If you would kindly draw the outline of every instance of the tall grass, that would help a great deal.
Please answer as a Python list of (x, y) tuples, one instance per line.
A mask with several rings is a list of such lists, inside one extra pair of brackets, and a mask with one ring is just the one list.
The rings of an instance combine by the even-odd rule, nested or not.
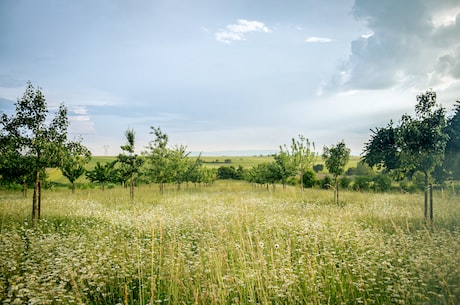
[(311, 190), (301, 193), (296, 189), (255, 189), (246, 183), (225, 183), (205, 188), (191, 188), (178, 192), (168, 191), (162, 197), (155, 187), (144, 186), (137, 191), (135, 201), (129, 201), (129, 191), (117, 188), (103, 191), (97, 189), (81, 190), (73, 195), (67, 190), (45, 191), (42, 209), (43, 220), (34, 228), (28, 222), (30, 200), (13, 193), (0, 194), (0, 299), (3, 304), (456, 304), (460, 303), (460, 206), (455, 198), (436, 199), (434, 227), (426, 227), (423, 221), (423, 197), (416, 194), (390, 194), (342, 193), (342, 206), (332, 204), (332, 195), (329, 191)]

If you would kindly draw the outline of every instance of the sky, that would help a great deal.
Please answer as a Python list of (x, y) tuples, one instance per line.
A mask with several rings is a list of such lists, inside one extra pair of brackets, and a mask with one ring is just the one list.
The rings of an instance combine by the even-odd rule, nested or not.
[(63, 102), (67, 107), (70, 121), (69, 139), (80, 137), (94, 155), (117, 155), (126, 141), (124, 134), (127, 129), (134, 129), (136, 136), (136, 150), (141, 153), (152, 139), (151, 126), (158, 127), (167, 134), (171, 145), (185, 145), (190, 153), (207, 155), (244, 155), (273, 153), (279, 151), (279, 147), (302, 135), (315, 143), (315, 149), (320, 155), (324, 146), (331, 146), (343, 140), (354, 155), (359, 155), (370, 137), (372, 128), (386, 126), (390, 119), (397, 123), (404, 113), (412, 114), (417, 95), (431, 89), (437, 92), (438, 102), (450, 111), (460, 95), (460, 2), (456, 0), (388, 0), (384, 1), (362, 0), (132, 0), (87, 0), (73, 1), (51, 0), (1, 0), (0, 5), (0, 110), (8, 114), (14, 113), (16, 100), (22, 97), (28, 81), (43, 91), (51, 111)]

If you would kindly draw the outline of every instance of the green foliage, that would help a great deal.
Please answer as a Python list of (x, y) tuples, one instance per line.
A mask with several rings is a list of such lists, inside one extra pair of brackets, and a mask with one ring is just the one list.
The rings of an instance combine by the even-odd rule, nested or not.
[[(143, 169), (145, 177), (151, 182), (158, 183), (161, 192), (163, 192), (165, 183), (176, 183), (178, 190), (182, 183), (188, 182), (199, 183), (204, 183), (208, 184), (213, 182), (217, 179), (215, 171), (211, 169), (206, 169), (202, 168), (203, 162), (200, 157), (196, 158), (190, 158), (185, 146), (179, 145), (172, 147), (168, 147), (168, 138), (167, 134), (163, 133), (159, 127), (157, 128), (152, 126), (151, 134), (155, 135), (155, 139), (150, 142), (146, 155), (146, 163)], [(242, 167), (240, 166), (235, 174), (239, 177), (243, 176)]]
[(305, 172), (303, 176), (303, 183), (304, 187), (309, 188), (313, 187), (317, 184), (316, 173), (311, 169)]
[(399, 127), (393, 127), (393, 122), (391, 121), (385, 128), (377, 128), (374, 130), (370, 129), (372, 133), (370, 141), (365, 144), (362, 161), (372, 167), (376, 165), (379, 170), (383, 167), (389, 170), (399, 169), (401, 167), (400, 152), (398, 144), (398, 137)]
[(323, 172), (324, 166), (323, 164), (316, 164), (313, 166), (313, 170), (317, 173), (321, 172), (322, 170)]
[(278, 154), (274, 155), (275, 163), (273, 166), (272, 171), (275, 171), (279, 177), (279, 180), (285, 187), (288, 182), (288, 179), (296, 174), (295, 166), (290, 157), (290, 155), (288, 151), (284, 151), (281, 148)]
[(436, 99), (436, 93), (433, 91), (428, 91), (417, 96), (417, 103), (415, 107), (415, 118), (406, 114), (402, 116), (400, 125), (394, 128), (392, 122), (385, 128), (378, 128), (374, 131), (370, 141), (366, 145), (364, 151), (363, 161), (371, 166), (375, 166), (384, 167), (389, 170), (406, 174), (416, 171), (421, 171), (427, 176), (431, 175), (437, 165), (441, 164), (444, 157), (445, 150), (449, 135), (445, 133), (446, 124), (445, 109), (437, 104)]
[(376, 173), (372, 174), (368, 174), (363, 176), (355, 176), (352, 188), (357, 191), (367, 191), (382, 192), (386, 192), (390, 190), (392, 181), (391, 177), (387, 174), (381, 173)]
[[(292, 175), (292, 172), (299, 175), (301, 183), (301, 189), (303, 190), (304, 187), (303, 182), (303, 176), (307, 170), (311, 168), (316, 156), (314, 143), (302, 135), (299, 135), (297, 140), (292, 137), (290, 148), (285, 145), (280, 147), (279, 159), (278, 163), (279, 163), (282, 170), (282, 175)], [(282, 177), (284, 181), (286, 177)]]
[(342, 189), (347, 189), (349, 188), (352, 181), (351, 179), (345, 176), (344, 176), (339, 179), (339, 184)]
[(417, 170), (422, 172), (426, 175), (430, 175), (436, 166), (440, 164), (443, 160), (448, 137), (444, 130), (446, 126), (445, 109), (436, 103), (436, 93), (432, 91), (427, 91), (426, 93), (417, 96), (416, 114), (415, 119), (405, 114), (402, 118), (401, 125), (399, 129), (398, 144), (401, 150), (401, 163), (405, 171)]
[(320, 179), (319, 185), (321, 189), (329, 189), (333, 186), (333, 182), (332, 178), (328, 175), (325, 175), (321, 181)]
[(354, 172), (354, 174), (360, 176), (371, 175), (374, 173), (372, 168), (370, 166), (363, 162), (358, 162)]
[(350, 149), (346, 147), (346, 145), (343, 140), (335, 146), (333, 144), (330, 148), (325, 146), (323, 150), (323, 154), (322, 156), (325, 161), (325, 165), (329, 172), (335, 177), (343, 174), (350, 157)]
[(163, 133), (159, 126), (158, 128), (151, 126), (152, 131), (150, 133), (154, 135), (155, 139), (149, 143), (147, 154), (147, 166), (146, 170), (147, 174), (153, 182), (158, 183), (162, 192), (164, 184), (171, 181), (171, 151), (167, 148), (168, 142), (168, 138), (167, 134)]
[(237, 169), (232, 165), (230, 166), (222, 166), (218, 168), (217, 173), (217, 179), (221, 179), (226, 180), (230, 179), (237, 180), (243, 180), (244, 178), (244, 172), (242, 167), (240, 165)]
[(1, 131), (0, 136), (0, 173), (3, 179), (16, 182), (21, 181), (25, 186), (28, 181), (34, 180), (34, 194), (32, 202), (32, 217), (33, 221), (40, 219), (41, 191), (42, 178), (47, 168), (63, 166), (68, 157), (67, 146), (83, 147), (78, 141), (72, 144), (67, 142), (67, 130), (69, 123), (66, 106), (61, 104), (50, 122), (48, 115), (48, 107), (44, 96), (40, 88), (36, 88), (28, 81), (24, 96), (17, 100), (15, 114), (10, 117), (3, 113), (0, 118)]
[(372, 181), (372, 177), (370, 176), (355, 176), (353, 185), (353, 189), (356, 191), (367, 191), (371, 189)]
[(333, 144), (330, 148), (325, 146), (323, 150), (323, 154), (322, 157), (329, 172), (333, 175), (334, 179), (334, 200), (338, 205), (339, 199), (339, 189), (338, 176), (343, 174), (345, 171), (345, 167), (349, 160), (350, 156), (350, 149), (346, 147), (346, 146), (343, 140), (335, 146)]
[(378, 173), (380, 174), (376, 174), (373, 179), (373, 184), (372, 189), (377, 192), (385, 192), (390, 190), (391, 188), (391, 186), (392, 180), (390, 176), (386, 174)]
[(455, 105), (454, 113), (447, 121), (447, 125), (445, 131), (449, 138), (449, 139), (446, 145), (445, 158), (443, 163), (443, 167), (445, 171), (444, 177), (437, 175), (442, 179), (437, 179), (443, 181), (450, 178), (451, 179), (460, 180), (460, 101), (457, 101)]
[(71, 142), (66, 145), (65, 154), (63, 161), (60, 167), (62, 173), (71, 183), (72, 189), (73, 194), (75, 190), (75, 181), (86, 172), (86, 166), (91, 158), (91, 154), (89, 150), (81, 144), (81, 140), (77, 142)]
[(415, 189), (422, 191), (424, 191), (425, 187), (425, 177), (423, 173), (418, 171), (412, 175), (411, 180)]
[(110, 162), (106, 163), (103, 165), (98, 161), (95, 166), (93, 170), (85, 172), (87, 177), (92, 183), (96, 182), (101, 183), (101, 188), (103, 192), (105, 188), (105, 184), (108, 182), (113, 181), (114, 171), (114, 167), (116, 163), (117, 162)]
[(140, 172), (140, 169), (144, 162), (143, 158), (134, 153), (135, 151), (135, 131), (132, 129), (126, 129), (125, 135), (127, 142), (125, 145), (121, 146), (123, 153), (118, 155), (117, 160), (121, 167), (117, 168), (119, 175), (123, 182), (129, 181), (130, 187), (130, 195), (131, 201), (134, 197), (135, 176)]

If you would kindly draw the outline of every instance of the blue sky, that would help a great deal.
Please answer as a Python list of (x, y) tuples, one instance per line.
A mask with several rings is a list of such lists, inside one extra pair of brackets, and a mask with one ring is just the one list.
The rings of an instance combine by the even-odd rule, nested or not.
[(186, 145), (189, 151), (216, 154), (246, 154), (274, 152), (300, 133), (315, 143), (317, 152), (321, 153), (323, 145), (335, 144), (343, 139), (356, 155), (361, 153), (363, 145), (370, 137), (370, 128), (386, 125), (391, 118), (397, 122), (403, 113), (412, 113), (416, 101), (414, 96), (431, 88), (438, 93), (438, 101), (450, 110), (460, 94), (460, 2), (451, 0), (390, 0), (384, 1), (362, 0), (301, 1), (285, 0), (136, 0), (132, 1), (104, 0), (63, 1), (58, 0), (2, 0), (0, 4), (0, 110), (12, 114), (16, 100), (22, 96), (28, 80), (42, 88), (51, 109), (63, 101), (68, 106), (71, 123), (69, 134), (70, 138), (80, 136), (95, 155), (117, 155), (125, 141), (124, 133), (129, 127), (135, 130), (137, 151), (143, 150), (153, 136), (149, 134), (151, 126), (159, 127), (169, 135), (170, 143)]

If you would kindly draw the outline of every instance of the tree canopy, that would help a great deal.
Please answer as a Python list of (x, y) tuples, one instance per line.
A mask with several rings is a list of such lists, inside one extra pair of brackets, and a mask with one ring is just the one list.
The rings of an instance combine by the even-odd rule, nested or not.
[(399, 126), (393, 127), (392, 122), (385, 128), (379, 128), (374, 131), (369, 142), (366, 142), (362, 160), (371, 166), (382, 166), (389, 170), (401, 175), (410, 175), (418, 171), (423, 173), (425, 182), (425, 218), (429, 217), (427, 208), (429, 179), (437, 166), (441, 165), (444, 159), (446, 147), (450, 136), (446, 133), (447, 122), (446, 117), (446, 110), (437, 103), (437, 96), (434, 91), (429, 90), (416, 96), (417, 103), (415, 107), (415, 116), (404, 114), (401, 119)]
[(349, 160), (350, 154), (350, 149), (346, 147), (345, 143), (343, 140), (336, 145), (330, 147), (324, 146), (322, 158), (324, 159), (326, 167), (331, 174), (333, 175), (334, 179), (334, 195), (335, 193), (334, 199), (336, 203), (338, 203), (339, 197), (339, 191), (338, 176), (343, 174), (345, 171), (345, 167)]
[[(49, 112), (46, 100), (40, 88), (35, 88), (29, 81), (23, 96), (16, 103), (15, 114), (9, 116), (3, 113), (0, 118), (0, 142), (2, 146), (0, 153), (0, 160), (2, 179), (23, 179), (24, 181), (29, 179), (34, 181), (34, 192), (32, 208), (32, 217), (34, 221), (40, 219), (41, 191), (41, 183), (47, 167), (61, 167), (66, 156), (68, 142), (67, 137), (67, 129), (69, 125), (67, 114), (67, 108), (61, 103), (52, 120), (48, 119)], [(14, 173), (16, 165), (19, 169), (19, 173)], [(76, 141), (75, 146), (82, 145)]]

